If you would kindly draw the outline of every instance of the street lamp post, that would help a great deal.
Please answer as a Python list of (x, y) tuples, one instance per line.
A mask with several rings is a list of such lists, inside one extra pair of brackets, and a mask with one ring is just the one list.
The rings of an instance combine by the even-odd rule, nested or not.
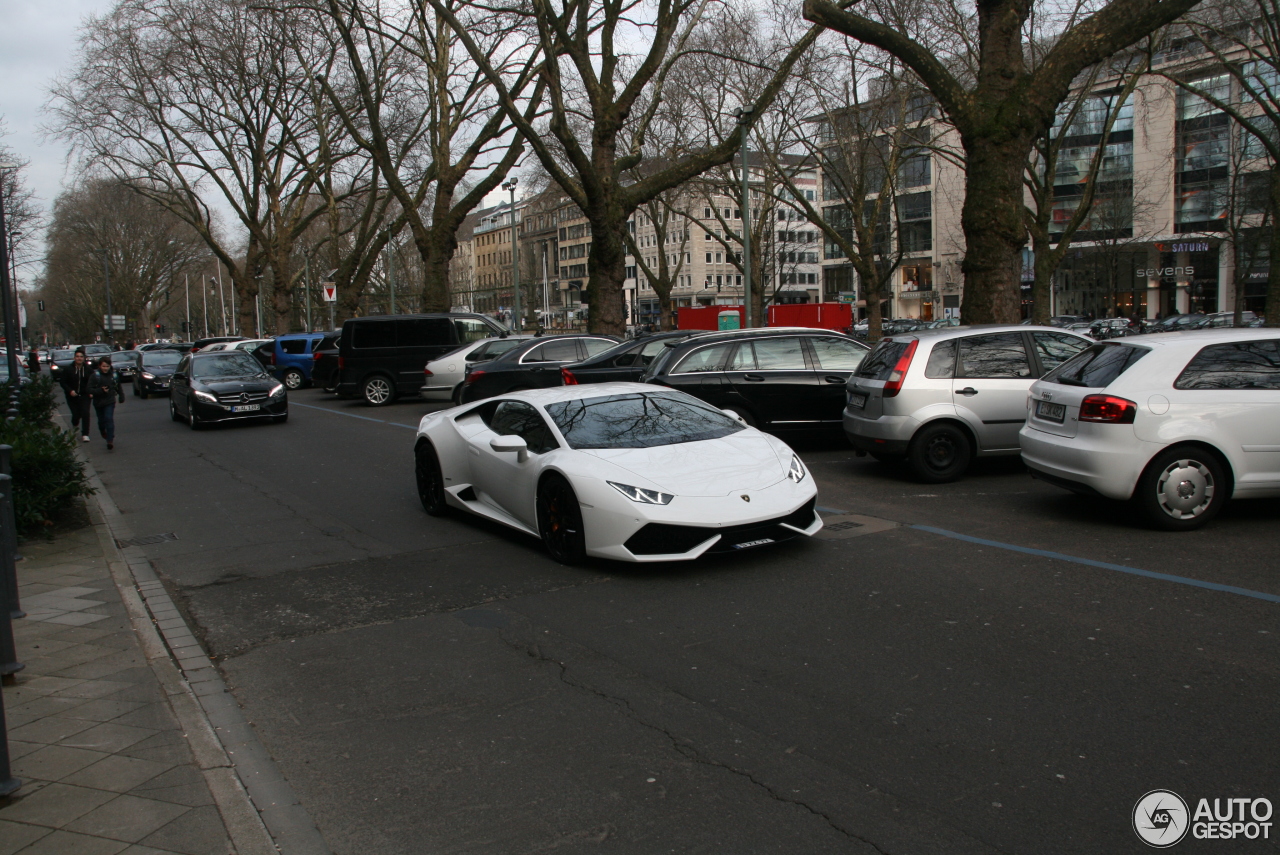
[(742, 231), (744, 290), (745, 327), (749, 328), (753, 326), (751, 286), (750, 209), (749, 174), (747, 161), (748, 147), (748, 133), (752, 114), (754, 110), (754, 105), (745, 105), (740, 108), (734, 114), (738, 121), (741, 135), (740, 154), (742, 189)]
[[(17, 352), (15, 347), (14, 324), (11, 293), (14, 285), (10, 278), (10, 270), (6, 220), (4, 216), (4, 205), (2, 176), (0, 176), (0, 300), (3, 300), (3, 321), (6, 346), (6, 360), (9, 378), (13, 379), (15, 383), (18, 376)], [(18, 168), (18, 163), (0, 163), (0, 171)]]
[(523, 331), (523, 323), (522, 304), (519, 277), (519, 257), (514, 193), (518, 182), (517, 178), (513, 177), (501, 186), (509, 191), (511, 204), (510, 215), (512, 242), (512, 276), (514, 299), (515, 329), (518, 333)]
[(306, 330), (308, 333), (312, 332), (311, 309), (311, 298), (310, 283), (311, 285), (309, 266), (309, 255), (304, 260), (305, 274), (304, 289), (306, 313)]
[(186, 306), (186, 334), (190, 336), (193, 332), (191, 324), (190, 298), (189, 291), (189, 274), (184, 274), (185, 308)]
[(225, 298), (222, 285), (220, 266), (217, 270), (217, 278), (211, 277), (211, 280), (217, 285), (222, 319), (222, 336), (227, 337), (227, 318)]

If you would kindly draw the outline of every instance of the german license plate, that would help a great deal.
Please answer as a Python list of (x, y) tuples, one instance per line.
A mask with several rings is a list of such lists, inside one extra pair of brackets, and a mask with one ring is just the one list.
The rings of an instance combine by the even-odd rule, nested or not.
[(848, 406), (857, 409), (864, 409), (867, 398), (867, 395), (858, 393), (848, 393)]
[(1066, 408), (1064, 404), (1060, 404), (1043, 401), (1037, 401), (1036, 406), (1036, 416), (1043, 420), (1060, 424), (1064, 422)]
[(260, 411), (261, 405), (257, 404), (248, 404), (244, 405), (233, 406), (230, 411), (234, 413)]
[(761, 546), (775, 542), (775, 540), (771, 538), (763, 538), (760, 539), (739, 543), (733, 545), (733, 549), (746, 549)]

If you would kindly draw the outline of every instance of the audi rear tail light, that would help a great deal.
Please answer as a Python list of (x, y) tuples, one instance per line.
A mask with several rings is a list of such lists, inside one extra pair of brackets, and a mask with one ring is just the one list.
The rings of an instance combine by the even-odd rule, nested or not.
[(566, 386), (579, 385), (579, 383), (574, 374), (566, 368), (561, 368), (561, 374), (562, 384)]
[(1121, 424), (1133, 424), (1136, 416), (1136, 403), (1119, 397), (1108, 395), (1091, 395), (1084, 398), (1081, 403), (1079, 421), (1086, 422)]
[(895, 397), (901, 389), (905, 377), (910, 366), (918, 345), (918, 338), (910, 342), (900, 356), (888, 378), (883, 390), (883, 397)]

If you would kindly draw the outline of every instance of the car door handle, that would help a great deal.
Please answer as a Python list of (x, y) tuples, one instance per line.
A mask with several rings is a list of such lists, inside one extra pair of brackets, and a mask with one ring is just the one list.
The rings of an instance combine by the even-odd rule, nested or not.
[(967, 387), (963, 389), (956, 390), (956, 394), (963, 395), (967, 397), (971, 397), (978, 394), (978, 390), (971, 387)]
[(752, 382), (762, 382), (765, 380), (762, 376), (755, 374), (744, 374), (743, 377), (744, 380)]
[(823, 378), (825, 382), (833, 384), (845, 384), (848, 378), (831, 375), (828, 375)]

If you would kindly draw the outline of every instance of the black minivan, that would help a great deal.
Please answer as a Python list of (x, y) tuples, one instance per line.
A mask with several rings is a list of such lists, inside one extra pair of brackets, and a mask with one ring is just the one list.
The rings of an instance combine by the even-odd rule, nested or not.
[(423, 371), (426, 363), (468, 343), (507, 332), (497, 321), (484, 315), (467, 313), (437, 313), (353, 318), (344, 323), (338, 348), (340, 377), (336, 391), (342, 397), (360, 397), (371, 406), (387, 405), (401, 394), (417, 396), (423, 382)]

